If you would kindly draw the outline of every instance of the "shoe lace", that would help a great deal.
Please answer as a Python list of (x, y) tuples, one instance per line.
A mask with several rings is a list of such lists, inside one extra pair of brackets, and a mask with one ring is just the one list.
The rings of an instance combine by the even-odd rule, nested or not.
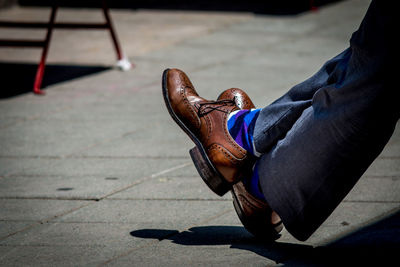
[(236, 104), (235, 97), (232, 99), (227, 99), (215, 101), (211, 101), (203, 102), (197, 104), (196, 107), (199, 111), (197, 113), (199, 117), (202, 117), (216, 110), (217, 111), (223, 112), (225, 113), (229, 113), (229, 111), (227, 111), (222, 107), (229, 106), (235, 106)]

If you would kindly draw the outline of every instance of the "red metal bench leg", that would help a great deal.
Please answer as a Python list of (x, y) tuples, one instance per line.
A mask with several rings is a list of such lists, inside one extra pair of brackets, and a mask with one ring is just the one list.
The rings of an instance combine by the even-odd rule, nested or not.
[(42, 83), (47, 55), (50, 43), (52, 32), (54, 27), (54, 23), (58, 6), (53, 6), (52, 9), (48, 28), (44, 45), (42, 53), (41, 58), (36, 74), (33, 91), (36, 94), (43, 95), (46, 93), (40, 89)]
[(111, 18), (109, 14), (109, 9), (106, 0), (103, 0), (102, 3), (103, 3), (102, 7), (107, 26), (110, 32), (114, 46), (115, 49), (117, 54), (117, 58), (118, 60), (117, 65), (120, 69), (125, 71), (128, 70), (133, 67), (133, 66), (126, 57), (124, 57), (123, 53), (118, 41), (115, 30), (114, 30)]
[(310, 11), (315, 11), (313, 12), (318, 11), (318, 9), (317, 5), (316, 5), (314, 0), (310, 0), (309, 3), (310, 7)]

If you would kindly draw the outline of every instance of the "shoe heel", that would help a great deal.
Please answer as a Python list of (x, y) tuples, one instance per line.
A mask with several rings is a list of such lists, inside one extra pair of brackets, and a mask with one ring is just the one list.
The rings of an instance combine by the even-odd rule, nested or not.
[(206, 157), (203, 155), (198, 147), (193, 147), (189, 152), (193, 162), (198, 172), (203, 180), (212, 191), (218, 195), (222, 196), (229, 191), (232, 187), (211, 164)]

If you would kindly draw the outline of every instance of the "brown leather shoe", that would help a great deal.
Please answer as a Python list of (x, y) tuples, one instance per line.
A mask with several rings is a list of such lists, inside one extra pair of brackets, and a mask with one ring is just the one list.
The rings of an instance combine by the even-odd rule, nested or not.
[(190, 154), (198, 172), (211, 190), (221, 196), (231, 189), (233, 184), (239, 181), (245, 174), (249, 172), (254, 161), (253, 156), (237, 144), (230, 135), (227, 128), (227, 120), (229, 113), (238, 109), (234, 98), (215, 101), (210, 101), (203, 98), (198, 95), (186, 74), (180, 70), (176, 69), (168, 69), (164, 71), (162, 84), (165, 103), (170, 114), (175, 121), (195, 143), (196, 147), (190, 150)]
[[(280, 233), (283, 229), (283, 225), (279, 218), (271, 218), (278, 215), (272, 211), (272, 210), (266, 202), (256, 198), (247, 191), (242, 181), (240, 181), (234, 185), (232, 189), (233, 204), (236, 212), (240, 220), (246, 229), (255, 236), (263, 239), (274, 240), (278, 238)], [(217, 100), (231, 99), (234, 98), (236, 106), (241, 109), (251, 109), (255, 108), (254, 104), (244, 91), (236, 88), (232, 88), (225, 91), (219, 96)], [(272, 223), (272, 221), (277, 221), (276, 223)]]
[(282, 222), (278, 216), (276, 223), (272, 223), (273, 219), (273, 211), (266, 202), (256, 198), (249, 193), (244, 186), (243, 182), (239, 182), (234, 185), (232, 190), (233, 204), (236, 212), (240, 220), (245, 228), (256, 237), (270, 240), (274, 240), (279, 238), (279, 234), (282, 230), (283, 226)]
[(235, 104), (238, 108), (239, 109), (251, 109), (255, 108), (255, 106), (249, 96), (242, 90), (238, 88), (231, 88), (222, 92), (217, 99), (219, 101), (233, 99)]

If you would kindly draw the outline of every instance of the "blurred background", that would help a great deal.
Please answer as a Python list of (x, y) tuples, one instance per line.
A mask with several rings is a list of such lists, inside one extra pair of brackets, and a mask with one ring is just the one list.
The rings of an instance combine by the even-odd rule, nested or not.
[[(128, 57), (141, 56), (152, 50), (180, 41), (200, 33), (204, 34), (219, 27), (211, 21), (207, 24), (201, 14), (208, 11), (224, 25), (228, 25), (236, 20), (243, 19), (251, 14), (261, 14), (273, 16), (295, 16), (304, 12), (315, 11), (320, 7), (335, 2), (332, 0), (270, 1), (134, 1), (117, 0), (119, 1), (106, 1), (108, 7), (112, 8), (117, 15), (116, 19), (111, 22), (117, 26), (115, 32), (118, 44), (122, 41), (124, 54)], [(41, 88), (59, 82), (107, 70), (113, 65), (113, 45), (108, 32), (99, 30), (93, 32), (86, 29), (71, 29), (67, 27), (52, 31), (45, 60), (45, 72)], [(100, 23), (105, 20), (101, 10), (102, 2), (93, 0), (88, 1), (12, 0), (0, 0), (1, 15), (0, 20), (4, 22), (43, 23), (49, 23), (52, 5), (56, 4), (60, 7), (55, 17), (55, 23)], [(0, 53), (0, 70), (6, 78), (3, 83), (8, 89), (0, 92), (1, 97), (13, 96), (30, 91), (35, 79), (43, 49), (22, 46), (18, 48), (14, 46), (1, 46)], [(22, 40), (33, 41), (46, 40), (46, 27), (34, 27), (26, 25), (18, 28), (3, 23), (0, 27), (0, 39), (7, 40)], [(164, 12), (172, 12), (178, 15), (173, 20), (163, 21)], [(15, 73), (20, 73), (20, 80), (11, 79)], [(237, 16), (229, 16), (233, 13)], [(178, 35), (173, 31), (179, 31)]]
[[(127, 0), (116, 0), (114, 1), (109, 1), (109, 6), (113, 8), (122, 8), (137, 9), (141, 8), (150, 9), (190, 10), (217, 11), (253, 12), (263, 14), (294, 14), (307, 11), (312, 7), (318, 7), (339, 0), (302, 0), (266, 1), (260, 1), (252, 0), (248, 1), (234, 0), (230, 1), (226, 0), (221, 0), (213, 1), (209, 0), (201, 1), (194, 1), (174, 0), (170, 1), (152, 0), (146, 1), (148, 0), (131, 1)], [(71, 7), (95, 7), (99, 5), (94, 0), (88, 1), (70, 0), (59, 0), (60, 5)], [(17, 3), (23, 6), (48, 6), (55, 2), (54, 1), (48, 0), (8, 0), (1, 0), (10, 3)]]

